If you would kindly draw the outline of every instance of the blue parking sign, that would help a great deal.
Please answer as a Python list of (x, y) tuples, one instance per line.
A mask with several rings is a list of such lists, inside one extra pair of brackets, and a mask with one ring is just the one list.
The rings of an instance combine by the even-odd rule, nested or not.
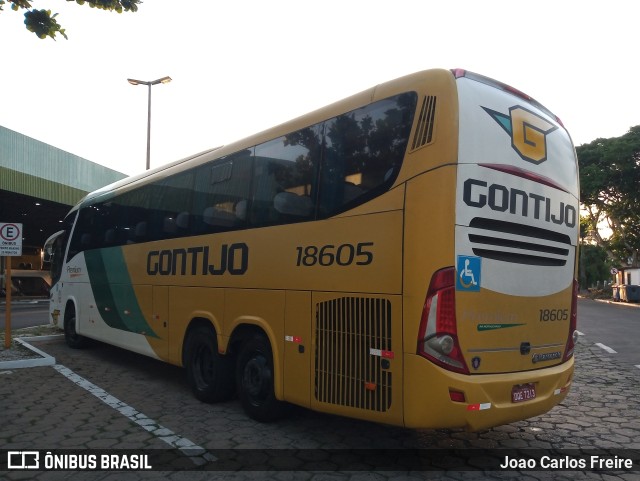
[(473, 256), (467, 256), (459, 255), (457, 258), (456, 285), (456, 290), (463, 291), (476, 292), (480, 291), (481, 285), (481, 257)]

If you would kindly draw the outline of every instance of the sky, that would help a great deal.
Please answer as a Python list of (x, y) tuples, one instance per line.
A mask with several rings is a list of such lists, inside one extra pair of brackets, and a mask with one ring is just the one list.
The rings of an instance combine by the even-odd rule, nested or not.
[(23, 27), (23, 14), (6, 7), (0, 14), (0, 42), (3, 46), (0, 80), (0, 125), (131, 176), (145, 170), (148, 87), (129, 85), (127, 78), (151, 81), (169, 75), (173, 82), (152, 86), (151, 167), (156, 167), (201, 151), (235, 141), (394, 78), (429, 68), (463, 68), (500, 80), (536, 98), (562, 120), (577, 146), (602, 137), (618, 137), (640, 122), (640, 66), (637, 37), (640, 0), (540, 0), (533, 2), (506, 0), (329, 0), (313, 2), (294, 0), (192, 0), (186, 1), (146, 0), (135, 13), (106, 12), (62, 0), (32, 0), (34, 8), (53, 10), (69, 37), (41, 40)]

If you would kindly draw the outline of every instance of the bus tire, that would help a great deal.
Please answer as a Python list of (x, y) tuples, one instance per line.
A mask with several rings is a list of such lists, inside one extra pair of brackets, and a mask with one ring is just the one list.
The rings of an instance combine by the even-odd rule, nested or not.
[(286, 413), (287, 404), (277, 399), (274, 392), (273, 355), (268, 339), (263, 334), (257, 334), (250, 338), (242, 345), (238, 358), (236, 370), (236, 382), (238, 393), (243, 409), (249, 417), (260, 422), (270, 422), (282, 417)]
[(187, 339), (184, 364), (186, 369), (188, 382), (196, 398), (202, 402), (211, 403), (226, 401), (233, 397), (235, 389), (233, 374), (233, 364), (232, 359), (219, 353), (216, 332), (209, 326), (198, 326), (190, 331)]
[(87, 347), (88, 343), (88, 339), (86, 337), (79, 335), (76, 331), (76, 316), (74, 311), (72, 314), (65, 318), (64, 323), (64, 331), (65, 341), (68, 346), (75, 349), (81, 349)]

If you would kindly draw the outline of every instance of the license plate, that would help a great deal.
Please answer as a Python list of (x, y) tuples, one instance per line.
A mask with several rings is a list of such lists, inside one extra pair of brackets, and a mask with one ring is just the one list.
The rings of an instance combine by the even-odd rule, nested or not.
[(517, 403), (526, 401), (534, 399), (536, 396), (535, 384), (525, 384), (523, 385), (517, 385), (513, 387), (511, 395), (513, 403)]

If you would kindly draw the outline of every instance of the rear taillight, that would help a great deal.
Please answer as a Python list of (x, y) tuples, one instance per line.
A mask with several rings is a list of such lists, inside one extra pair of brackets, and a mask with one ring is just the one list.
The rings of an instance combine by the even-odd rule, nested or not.
[(470, 374), (464, 360), (457, 336), (457, 325), (455, 309), (455, 269), (451, 267), (436, 272), (431, 279), (423, 310), (418, 339), (417, 353), (445, 369), (466, 374)]
[(573, 356), (576, 343), (578, 338), (577, 325), (577, 306), (578, 282), (574, 279), (573, 283), (573, 287), (571, 309), (570, 321), (569, 330), (564, 357), (564, 361), (568, 360)]

